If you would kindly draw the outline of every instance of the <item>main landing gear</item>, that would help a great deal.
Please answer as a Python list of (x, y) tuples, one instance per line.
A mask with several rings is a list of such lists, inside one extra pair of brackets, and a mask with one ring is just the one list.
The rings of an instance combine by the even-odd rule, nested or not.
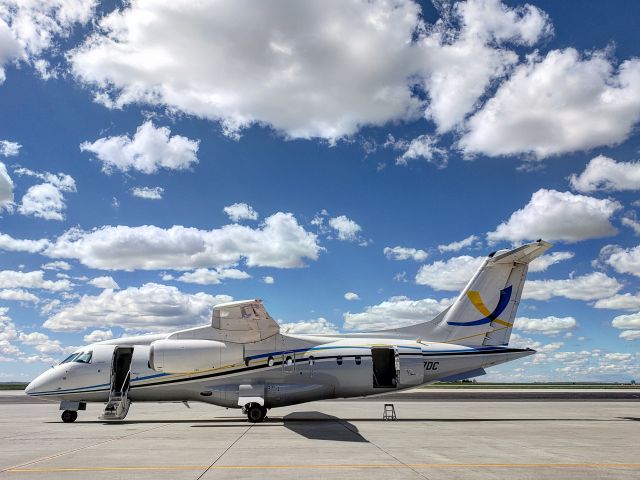
[(75, 421), (77, 419), (78, 415), (77, 411), (67, 410), (66, 410), (61, 414), (61, 418), (64, 423), (71, 423)]
[(256, 403), (249, 404), (243, 409), (247, 416), (249, 423), (258, 423), (262, 422), (266, 418), (267, 412), (267, 408)]

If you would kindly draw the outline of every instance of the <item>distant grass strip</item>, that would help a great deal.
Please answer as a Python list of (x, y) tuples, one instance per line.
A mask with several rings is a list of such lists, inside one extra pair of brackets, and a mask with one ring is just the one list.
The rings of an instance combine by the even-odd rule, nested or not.
[(631, 389), (640, 389), (640, 385), (632, 384), (592, 383), (488, 383), (482, 383), (458, 382), (446, 383), (445, 382), (427, 385), (420, 388), (427, 389), (440, 389), (444, 388), (459, 389), (582, 389)]
[(15, 383), (0, 383), (0, 390), (4, 391), (5, 390), (24, 390), (28, 384), (29, 383), (23, 383), (17, 382)]

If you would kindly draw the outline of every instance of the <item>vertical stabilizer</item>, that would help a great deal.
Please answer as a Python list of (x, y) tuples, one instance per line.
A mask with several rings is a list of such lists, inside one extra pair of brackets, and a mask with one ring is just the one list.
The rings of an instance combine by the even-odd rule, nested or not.
[(508, 344), (518, 306), (520, 301), (529, 263), (551, 247), (550, 243), (540, 240), (511, 250), (495, 252), (488, 257), (442, 319), (437, 328), (439, 332), (448, 342), (467, 345), (504, 345)]
[(548, 250), (553, 245), (541, 240), (514, 249), (495, 252), (489, 255), (452, 305), (431, 321), (417, 325), (386, 331), (405, 336), (414, 336), (430, 341), (452, 343), (471, 346), (495, 346), (508, 344), (530, 262)]

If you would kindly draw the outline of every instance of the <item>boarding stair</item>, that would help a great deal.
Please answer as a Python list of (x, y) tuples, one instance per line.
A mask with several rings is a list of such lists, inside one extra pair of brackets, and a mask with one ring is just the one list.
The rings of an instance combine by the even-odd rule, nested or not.
[(125, 418), (128, 412), (131, 402), (128, 397), (130, 374), (130, 370), (126, 377), (125, 382), (121, 387), (119, 391), (112, 391), (103, 413), (100, 417), (101, 420), (121, 420)]
[(116, 347), (112, 363), (111, 385), (109, 397), (108, 401), (102, 414), (99, 418), (102, 420), (111, 421), (124, 419), (128, 413), (131, 402), (129, 395), (131, 375), (131, 359), (134, 348), (128, 348)]

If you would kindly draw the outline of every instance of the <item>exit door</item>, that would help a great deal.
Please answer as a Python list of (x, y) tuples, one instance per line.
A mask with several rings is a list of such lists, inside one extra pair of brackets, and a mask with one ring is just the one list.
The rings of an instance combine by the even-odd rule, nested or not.
[(121, 347), (117, 346), (114, 350), (112, 362), (111, 379), (111, 395), (117, 395), (128, 391), (130, 380), (130, 370), (134, 347)]
[(398, 373), (399, 367), (398, 360), (398, 356), (395, 348), (391, 347), (372, 347), (371, 351), (372, 355), (373, 373), (373, 388), (396, 388), (398, 381)]

